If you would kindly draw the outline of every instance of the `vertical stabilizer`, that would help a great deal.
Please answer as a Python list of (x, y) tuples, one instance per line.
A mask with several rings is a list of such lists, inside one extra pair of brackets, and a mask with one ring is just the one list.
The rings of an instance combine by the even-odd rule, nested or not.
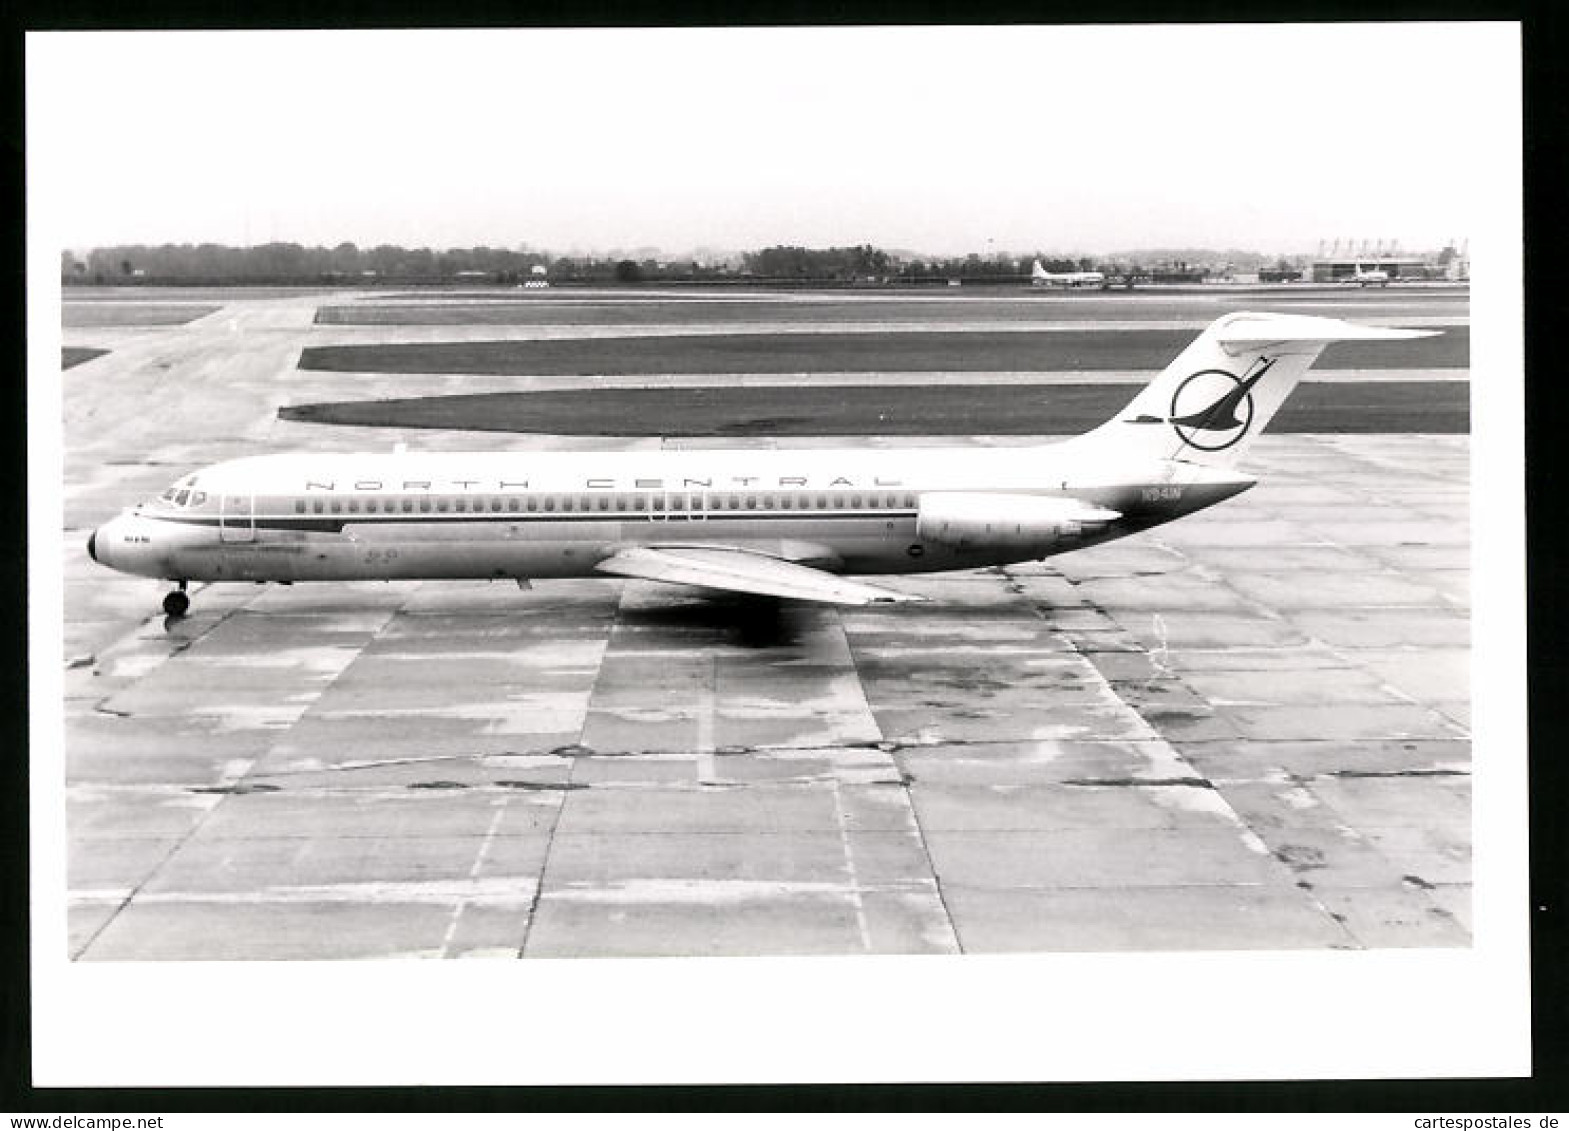
[(1432, 336), (1436, 331), (1389, 329), (1312, 316), (1238, 312), (1216, 320), (1116, 417), (1080, 439), (1099, 455), (1145, 460), (1173, 459), (1210, 466), (1227, 466), (1234, 463), (1278, 411), (1304, 374), (1329, 342), (1353, 340), (1399, 340)]

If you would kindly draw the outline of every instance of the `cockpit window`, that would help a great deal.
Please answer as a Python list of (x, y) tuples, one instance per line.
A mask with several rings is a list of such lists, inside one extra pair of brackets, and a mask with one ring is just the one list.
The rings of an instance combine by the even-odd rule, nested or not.
[(192, 475), (186, 477), (167, 488), (158, 497), (159, 501), (170, 506), (182, 508), (201, 505), (207, 501), (207, 493), (196, 489), (198, 476)]

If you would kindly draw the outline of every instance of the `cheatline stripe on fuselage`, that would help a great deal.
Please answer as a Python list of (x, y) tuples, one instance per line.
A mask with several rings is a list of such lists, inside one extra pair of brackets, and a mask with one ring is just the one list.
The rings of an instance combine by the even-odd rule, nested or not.
[(340, 533), (346, 525), (427, 525), (491, 523), (509, 524), (612, 521), (661, 525), (670, 523), (742, 520), (916, 518), (916, 509), (863, 510), (857, 511), (795, 511), (787, 510), (728, 512), (689, 511), (645, 512), (534, 513), (356, 514), (326, 517), (254, 516), (239, 513), (215, 516), (148, 515), (159, 520), (188, 525), (229, 529), (288, 530)]

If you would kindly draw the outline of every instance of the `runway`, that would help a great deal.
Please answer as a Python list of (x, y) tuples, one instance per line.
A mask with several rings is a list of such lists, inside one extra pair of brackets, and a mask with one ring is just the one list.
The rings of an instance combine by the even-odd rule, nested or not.
[[(348, 295), (181, 293), (180, 305), (219, 307), (193, 320), (67, 317), (66, 347), (109, 350), (65, 372), (65, 709), (70, 956), (83, 960), (837, 954), (1443, 947), (1470, 945), (1469, 439), (1463, 434), (1269, 433), (1253, 449), (1260, 487), (1212, 511), (1122, 542), (1009, 569), (897, 579), (930, 604), (851, 611), (718, 599), (642, 582), (418, 583), (198, 588), (188, 620), (154, 616), (162, 586), (106, 573), (82, 551), (90, 527), (198, 465), (263, 450), (376, 448), (397, 439), (445, 449), (658, 445), (661, 441), (340, 428), (278, 419), (278, 406), (354, 395), (421, 395), (506, 388), (506, 378), (348, 375), (295, 368), (305, 347), (406, 339), (407, 326), (326, 324), (316, 312), (371, 301)], [(733, 329), (731, 321), (680, 301), (628, 303), (598, 295), (590, 325), (537, 312), (580, 310), (562, 293), (528, 310), (526, 333)], [(1388, 293), (1333, 297), (1339, 317), (1465, 326), (1452, 295)], [(1213, 300), (1118, 295), (1116, 319), (1211, 319)], [(495, 341), (499, 315), (413, 327), (430, 341)], [(794, 303), (838, 330), (861, 311), (847, 295)], [(1057, 300), (1031, 316), (1085, 319), (1103, 306)], [(982, 325), (1011, 315), (1012, 299), (973, 312)], [(1315, 370), (1322, 391), (1344, 376)]]

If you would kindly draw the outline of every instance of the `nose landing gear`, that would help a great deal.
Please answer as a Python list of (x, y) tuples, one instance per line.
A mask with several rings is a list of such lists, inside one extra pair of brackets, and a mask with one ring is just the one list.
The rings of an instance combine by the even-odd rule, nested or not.
[(178, 581), (179, 588), (166, 594), (162, 603), (163, 610), (168, 616), (177, 618), (182, 617), (187, 613), (189, 606), (189, 598), (187, 592), (187, 581)]

